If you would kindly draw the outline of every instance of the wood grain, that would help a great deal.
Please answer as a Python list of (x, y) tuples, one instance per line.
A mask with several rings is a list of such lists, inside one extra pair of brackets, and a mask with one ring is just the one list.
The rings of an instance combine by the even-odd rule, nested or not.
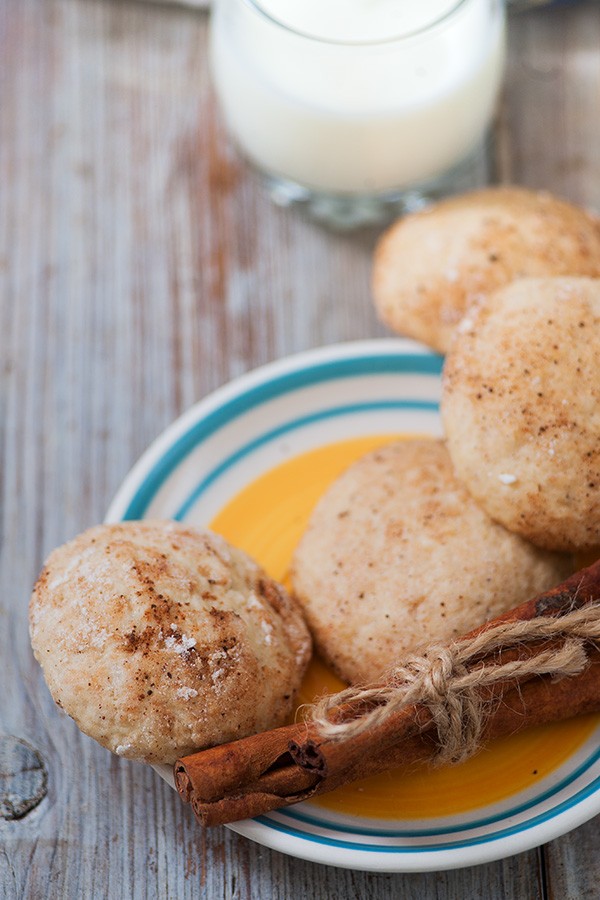
[(43, 800), (47, 792), (47, 773), (41, 755), (23, 740), (9, 735), (0, 736), (0, 819), (11, 820), (23, 818)]
[[(373, 316), (368, 287), (373, 233), (341, 237), (326, 233), (293, 212), (271, 207), (258, 177), (236, 155), (217, 116), (206, 70), (206, 17), (185, 10), (114, 0), (5, 0), (0, 5), (0, 563), (0, 659), (2, 667), (0, 733), (23, 738), (41, 753), (48, 771), (48, 795), (21, 820), (0, 821), (0, 897), (79, 897), (336, 898), (592, 897), (600, 874), (596, 820), (546, 848), (482, 867), (429, 875), (370, 875), (306, 863), (262, 848), (224, 829), (203, 833), (174, 793), (150, 770), (114, 758), (84, 737), (52, 704), (29, 648), (26, 610), (30, 588), (49, 549), (103, 517), (111, 497), (135, 459), (174, 417), (220, 383), (262, 362), (316, 345), (386, 333)], [(594, 2), (566, 9), (543, 11), (513, 20), (509, 76), (500, 127), (500, 175), (600, 207), (600, 10)]]

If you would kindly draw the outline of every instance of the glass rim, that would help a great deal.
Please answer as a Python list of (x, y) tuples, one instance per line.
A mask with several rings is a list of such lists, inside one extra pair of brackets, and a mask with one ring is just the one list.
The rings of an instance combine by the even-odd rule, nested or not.
[(275, 25), (282, 30), (298, 37), (332, 46), (362, 46), (366, 47), (398, 43), (425, 34), (454, 16), (458, 11), (472, 0), (456, 0), (450, 8), (427, 24), (407, 32), (389, 37), (370, 39), (339, 39), (326, 37), (296, 28), (284, 22), (263, 8), (260, 0), (242, 0), (242, 2), (265, 20)]

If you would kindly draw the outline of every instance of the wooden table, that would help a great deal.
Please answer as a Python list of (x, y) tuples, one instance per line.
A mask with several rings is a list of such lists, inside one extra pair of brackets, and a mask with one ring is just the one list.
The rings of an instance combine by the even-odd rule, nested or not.
[[(147, 445), (176, 416), (216, 386), (261, 363), (308, 347), (385, 333), (370, 306), (368, 282), (373, 235), (341, 236), (327, 233), (295, 213), (271, 206), (256, 175), (237, 157), (216, 114), (207, 72), (205, 15), (175, 8), (113, 0), (4, 0), (0, 6), (0, 369), (0, 497), (2, 502), (0, 621), (0, 733), (23, 738), (39, 751), (48, 775), (46, 798), (17, 820), (5, 803), (0, 808), (0, 893), (3, 898), (299, 898), (470, 898), (597, 897), (600, 874), (599, 819), (546, 846), (497, 863), (447, 873), (416, 875), (371, 875), (307, 863), (267, 850), (222, 828), (204, 833), (174, 793), (149, 769), (117, 759), (85, 737), (52, 703), (29, 648), (26, 611), (31, 586), (47, 552), (102, 517), (123, 476)], [(499, 130), (499, 177), (546, 188), (600, 210), (600, 5), (593, 3), (523, 15), (512, 20), (509, 71)], [(32, 770), (31, 757), (17, 791), (43, 794), (40, 771)], [(21, 747), (5, 739), (0, 791), (8, 782), (7, 763)]]

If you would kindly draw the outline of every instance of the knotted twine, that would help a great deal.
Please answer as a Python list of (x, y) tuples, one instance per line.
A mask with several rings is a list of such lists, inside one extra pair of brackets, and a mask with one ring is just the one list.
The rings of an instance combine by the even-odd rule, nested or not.
[[(415, 704), (427, 706), (437, 733), (439, 747), (432, 761), (438, 765), (462, 762), (479, 749), (485, 725), (491, 712), (485, 689), (504, 681), (518, 683), (527, 677), (547, 675), (556, 679), (580, 674), (589, 663), (585, 645), (600, 639), (600, 603), (594, 603), (555, 618), (541, 617), (491, 626), (473, 637), (461, 638), (448, 645), (429, 646), (426, 655), (412, 657), (389, 670), (384, 684), (369, 686), (353, 686), (336, 694), (323, 697), (309, 708), (309, 716), (323, 738), (341, 742), (383, 725), (390, 717)], [(507, 661), (484, 658), (504, 650), (533, 645), (545, 640), (561, 640), (561, 643), (528, 656)], [(347, 703), (366, 707), (369, 711), (348, 720), (336, 721), (333, 709)]]

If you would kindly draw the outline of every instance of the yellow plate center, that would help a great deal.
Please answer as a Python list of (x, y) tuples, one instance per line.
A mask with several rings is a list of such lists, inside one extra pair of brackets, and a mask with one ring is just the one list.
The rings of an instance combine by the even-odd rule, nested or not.
[[(438, 769), (423, 766), (409, 773), (395, 771), (357, 782), (315, 800), (320, 805), (340, 812), (369, 817), (398, 819), (427, 818), (458, 814), (499, 801), (539, 781), (563, 763), (589, 737), (600, 719), (596, 714), (554, 725), (538, 727), (493, 743), (463, 765)], [(287, 584), (292, 553), (306, 526), (313, 507), (334, 479), (354, 461), (372, 449), (399, 438), (395, 435), (373, 435), (327, 445), (300, 455), (274, 468), (245, 487), (213, 520), (211, 527), (236, 546), (253, 556), (277, 580)], [(316, 657), (311, 663), (302, 687), (300, 702), (305, 703), (327, 690), (337, 690), (345, 685)]]

